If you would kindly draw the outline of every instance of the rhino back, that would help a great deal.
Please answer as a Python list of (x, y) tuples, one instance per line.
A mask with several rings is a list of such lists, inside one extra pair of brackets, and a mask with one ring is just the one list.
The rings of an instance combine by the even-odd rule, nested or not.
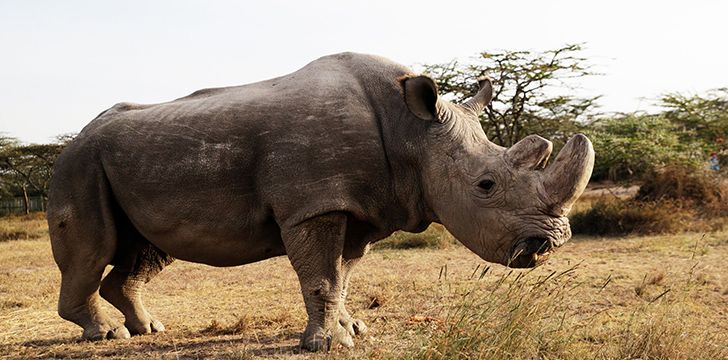
[[(124, 211), (143, 234), (165, 250), (167, 241), (185, 242), (192, 254), (201, 237), (219, 242), (260, 242), (261, 238), (280, 243), (275, 227), (332, 211), (345, 211), (380, 228), (389, 228), (387, 224), (376, 223), (396, 218), (396, 201), (393, 197), (391, 166), (383, 144), (381, 116), (392, 106), (389, 99), (400, 99), (395, 80), (408, 71), (404, 68), (377, 58), (352, 54), (341, 54), (320, 59), (289, 75), (257, 83), (236, 87), (203, 90), (171, 102), (152, 105), (119, 104), (105, 112), (83, 130), (80, 142), (98, 153), (116, 199)], [(186, 255), (169, 251), (182, 259)]]

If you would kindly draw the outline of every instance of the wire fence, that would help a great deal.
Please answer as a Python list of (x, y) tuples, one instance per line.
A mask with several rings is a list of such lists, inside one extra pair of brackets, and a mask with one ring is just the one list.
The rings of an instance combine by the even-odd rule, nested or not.
[[(0, 200), (0, 216), (5, 216), (13, 214), (25, 214), (25, 203), (23, 197), (16, 197), (16, 198)], [(28, 211), (31, 212), (45, 211), (45, 203), (44, 199), (40, 196), (33, 196), (29, 197), (28, 206)]]

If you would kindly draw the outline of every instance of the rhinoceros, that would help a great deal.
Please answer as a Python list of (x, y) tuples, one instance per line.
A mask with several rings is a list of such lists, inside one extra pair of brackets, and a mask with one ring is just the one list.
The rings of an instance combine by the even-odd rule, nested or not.
[[(119, 338), (162, 331), (165, 327), (145, 309), (141, 297), (145, 284), (175, 259), (220, 266), (236, 266), (286, 254), (298, 276), (309, 319), (300, 346), (309, 350), (327, 350), (334, 344), (353, 347), (353, 336), (366, 331), (366, 324), (351, 317), (345, 306), (351, 271), (372, 244), (398, 230), (421, 232), (434, 222), (443, 224), (458, 240), (484, 260), (518, 268), (537, 266), (572, 236), (566, 215), (590, 179), (594, 158), (593, 146), (585, 135), (574, 135), (548, 166), (553, 143), (533, 134), (507, 149), (488, 141), (477, 117), (491, 101), (493, 87), (489, 78), (479, 79), (480, 91), (471, 99), (459, 105), (440, 98), (434, 80), (384, 58), (364, 54), (344, 53), (319, 58), (292, 74), (248, 85), (200, 90), (170, 102), (150, 105), (119, 103), (94, 118), (61, 154), (54, 168), (47, 214), (53, 254), (62, 276), (58, 308), (58, 315), (83, 327), (83, 338), (93, 340)], [(100, 296), (124, 313), (124, 325), (113, 322), (100, 308)], [(102, 280), (106, 266), (114, 266)]]

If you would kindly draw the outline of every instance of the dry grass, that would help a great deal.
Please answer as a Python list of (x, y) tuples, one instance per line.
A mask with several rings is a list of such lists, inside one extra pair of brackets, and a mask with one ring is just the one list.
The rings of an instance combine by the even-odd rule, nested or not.
[(671, 234), (688, 231), (711, 231), (718, 230), (724, 226), (725, 219), (710, 217), (701, 217), (696, 209), (671, 200), (651, 201), (646, 202), (634, 200), (625, 200), (604, 198), (594, 202), (589, 209), (570, 215), (573, 234), (602, 235), (616, 235), (639, 234), (647, 235), (656, 234)]
[(713, 172), (677, 166), (670, 166), (658, 170), (647, 176), (640, 187), (623, 188), (610, 186), (586, 191), (572, 211), (571, 219), (572, 229), (575, 234), (604, 235), (648, 234), (672, 234), (687, 231), (703, 232), (720, 230), (726, 225), (728, 217), (728, 180)]
[(0, 242), (11, 240), (22, 240), (37, 239), (47, 235), (47, 225), (45, 217), (45, 213), (33, 213), (29, 215), (4, 217), (0, 217)]
[[(724, 266), (728, 251), (728, 231), (704, 234), (688, 233), (677, 235), (604, 239), (578, 238), (571, 241), (545, 265), (531, 271), (512, 271), (500, 266), (486, 264), (462, 246), (450, 246), (444, 249), (383, 249), (369, 253), (354, 275), (348, 309), (368, 323), (371, 332), (357, 340), (357, 348), (312, 357), (362, 358), (619, 359), (713, 359), (728, 358), (728, 277)], [(51, 256), (49, 242), (44, 237), (34, 240), (0, 242), (0, 358), (213, 358), (242, 359), (260, 356), (278, 358), (304, 357), (297, 350), (298, 338), (306, 323), (305, 313), (296, 277), (285, 256), (235, 268), (218, 268), (182, 262), (175, 262), (151, 282), (145, 298), (151, 312), (166, 324), (168, 332), (121, 341), (79, 342), (80, 328), (59, 318), (55, 312), (60, 277)], [(105, 304), (107, 310), (118, 320), (121, 315)]]
[[(694, 298), (702, 292), (692, 285), (690, 277), (685, 284), (667, 282), (664, 270), (646, 273), (640, 285), (635, 287), (635, 296), (623, 297), (620, 304), (611, 304), (600, 310), (591, 306), (603, 307), (601, 302), (622, 291), (608, 291), (609, 287), (617, 286), (611, 273), (602, 284), (583, 280), (579, 273), (586, 262), (571, 267), (545, 274), (538, 270), (498, 274), (489, 281), (480, 275), (480, 284), (468, 284), (454, 292), (459, 294), (444, 311), (444, 323), (426, 329), (426, 337), (416, 358), (439, 359), (579, 359), (589, 358), (610, 359), (718, 359), (728, 357), (728, 334), (705, 324), (706, 319), (701, 312), (705, 304), (696, 304)], [(710, 319), (712, 323), (719, 322), (726, 315), (719, 309), (718, 318)]]
[(676, 166), (670, 166), (650, 174), (645, 180), (636, 196), (636, 200), (647, 201), (657, 201), (668, 200), (686, 202), (688, 206), (700, 209), (703, 214), (710, 216), (728, 216), (728, 181), (720, 174), (713, 171)]

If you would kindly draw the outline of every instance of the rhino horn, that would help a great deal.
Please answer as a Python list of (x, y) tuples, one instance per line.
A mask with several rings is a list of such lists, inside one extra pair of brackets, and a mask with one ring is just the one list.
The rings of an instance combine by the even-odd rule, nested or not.
[(551, 154), (553, 147), (552, 143), (548, 140), (536, 135), (530, 135), (521, 140), (506, 151), (505, 156), (507, 162), (514, 168), (523, 168), (531, 170), (542, 169), (545, 167)]
[(585, 135), (577, 134), (570, 139), (559, 153), (551, 165), (544, 170), (543, 186), (548, 195), (551, 208), (553, 213), (560, 215), (565, 215), (570, 211), (571, 207), (585, 189), (592, 173), (595, 154), (591, 142)]
[(474, 114), (478, 115), (482, 112), (485, 107), (489, 105), (492, 99), (493, 93), (493, 89), (491, 80), (487, 77), (482, 77), (478, 79), (479, 89), (478, 93), (470, 99), (464, 103), (462, 105), (473, 112)]

